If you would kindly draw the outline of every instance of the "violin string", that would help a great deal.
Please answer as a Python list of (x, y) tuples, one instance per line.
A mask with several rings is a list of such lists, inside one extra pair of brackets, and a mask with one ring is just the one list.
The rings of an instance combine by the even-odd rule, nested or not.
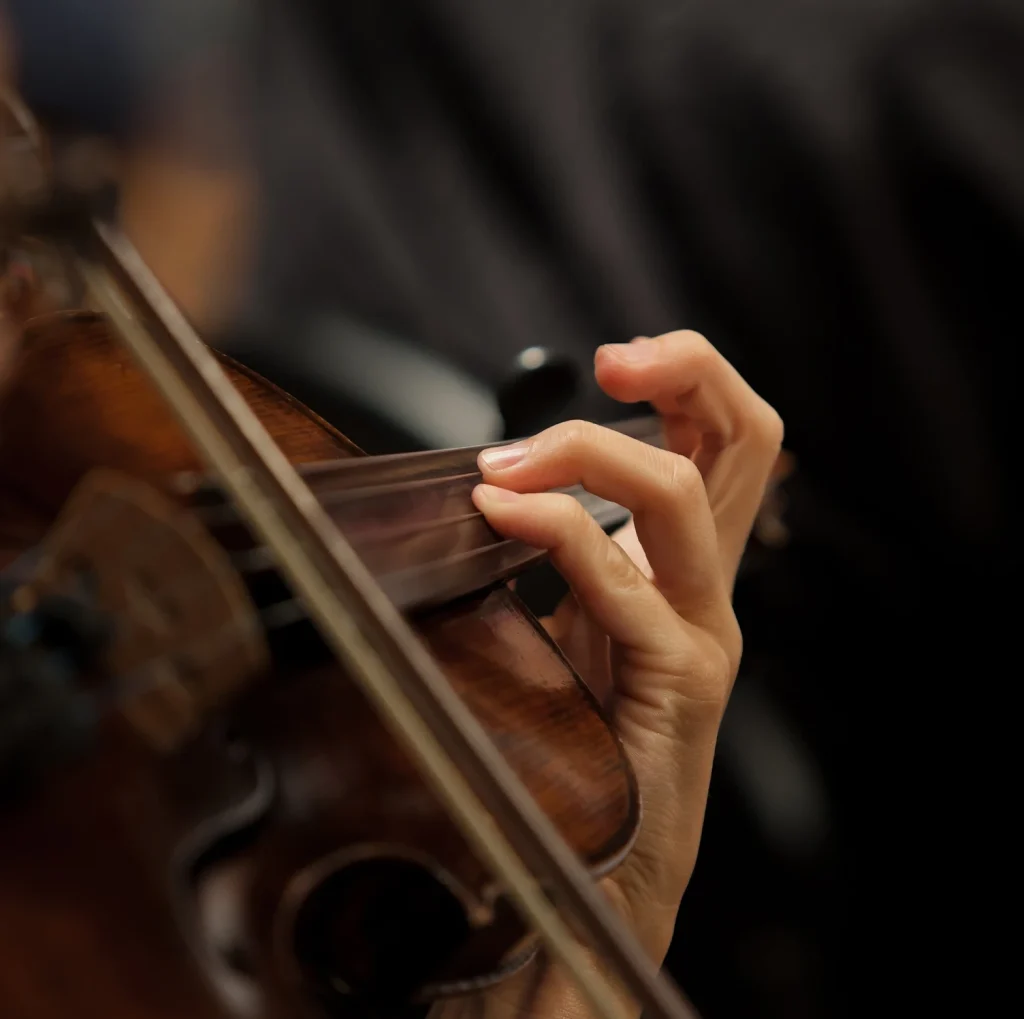
[[(474, 508), (470, 511), (419, 522), (412, 522), (374, 529), (357, 540), (357, 546), (381, 545), (391, 541), (415, 538), (430, 532), (486, 520), (481, 512)], [(580, 503), (602, 528), (606, 529), (618, 523), (625, 523), (631, 514), (621, 506), (595, 496), (578, 485), (570, 488), (555, 489), (554, 492), (570, 495)], [(274, 567), (273, 558), (269, 549), (262, 545), (255, 545), (248, 549), (230, 551), (229, 555), (235, 568), (244, 575), (258, 574)], [(342, 521), (335, 519), (335, 524), (352, 539), (350, 529), (345, 527)], [(431, 561), (431, 565), (443, 565), (447, 558), (443, 556)], [(198, 515), (205, 525), (212, 526), (207, 518), (200, 511)], [(461, 555), (463, 550), (455, 555)]]
[[(246, 627), (246, 620), (234, 620), (212, 634), (183, 645), (176, 655), (167, 654), (154, 656), (134, 668), (131, 673), (118, 678), (117, 685), (122, 691), (136, 682), (145, 683), (149, 674), (161, 665), (185, 654), (193, 656), (209, 653), (208, 644), (231, 637), (233, 630)], [(300, 599), (293, 597), (279, 600), (256, 610), (264, 630), (270, 632), (283, 629), (308, 620), (308, 615)], [(268, 550), (261, 546), (247, 551), (228, 553), (240, 574), (251, 575), (271, 569), (275, 566)], [(483, 517), (477, 512), (432, 521), (424, 525), (409, 525), (392, 530), (391, 537), (417, 533)], [(184, 582), (180, 579), (161, 589), (160, 593), (165, 597), (172, 592), (183, 598), (203, 587), (207, 579), (189, 575)], [(463, 562), (487, 546), (442, 556), (426, 565), (443, 567)], [(133, 567), (145, 566), (138, 554), (143, 548), (142, 542), (136, 540), (120, 548), (121, 561), (134, 561)], [(602, 501), (592, 515), (602, 524), (601, 509), (614, 511), (620, 508)], [(109, 505), (102, 511), (108, 519), (113, 519)], [(410, 573), (421, 566), (411, 568)]]
[[(433, 477), (357, 485), (339, 490), (323, 485), (352, 470), (382, 472), (396, 464), (407, 466), (412, 462), (456, 456), (456, 462), (447, 464), (449, 471), (459, 468), (459, 459), (475, 464), (475, 456), (489, 445), (453, 451), (428, 451), (379, 457), (361, 457), (346, 459), (336, 464), (306, 465), (307, 482), (320, 503), (327, 509), (347, 504), (358, 514), (358, 504), (397, 495), (421, 496), (435, 489), (441, 489), (436, 499), (443, 504), (454, 493), (482, 480), (480, 472), (475, 469)], [(377, 528), (362, 537), (363, 545), (379, 545), (392, 541), (414, 538), (426, 533), (483, 519), (483, 515), (467, 500), (469, 511), (450, 516)], [(194, 475), (179, 476), (183, 493), (187, 489), (225, 500), (214, 506), (193, 505), (190, 509), (208, 529), (237, 525), (242, 522), (235, 508), (217, 487)], [(578, 485), (555, 490), (576, 498), (605, 529), (617, 521), (625, 522), (629, 515), (622, 507), (593, 495)], [(230, 552), (232, 563), (241, 574), (249, 576), (265, 572), (274, 568), (273, 556), (265, 546), (257, 545), (249, 549)], [(652, 445), (662, 445), (661, 421), (656, 417), (634, 419), (609, 427)], [(446, 558), (430, 561), (430, 566), (444, 566)], [(344, 531), (348, 530), (335, 516), (334, 523)], [(453, 562), (465, 553), (461, 551), (450, 558)]]
[[(526, 436), (520, 438), (446, 450), (424, 450), (408, 453), (347, 457), (339, 460), (299, 465), (299, 472), (308, 480), (313, 476), (328, 478), (350, 472), (356, 468), (366, 469), (370, 461), (382, 468), (392, 465), (405, 465), (419, 461), (440, 460), (447, 458), (465, 459), (467, 463), (475, 463), (478, 454), (486, 450), (528, 441), (530, 437)], [(648, 444), (662, 446), (664, 441), (662, 420), (656, 415), (646, 415), (623, 420), (602, 426)]]
[[(463, 483), (470, 479), (475, 479), (477, 484), (481, 478), (479, 471), (460, 474), (380, 484), (363, 485), (341, 490), (335, 489), (318, 492), (316, 485), (311, 485), (311, 489), (322, 506), (329, 507), (350, 503), (367, 502), (392, 495), (408, 494), (413, 497), (435, 487), (453, 490), (469, 486)], [(190, 507), (207, 527), (229, 526), (243, 522), (232, 503), (226, 502), (215, 506), (194, 506)]]
[[(202, 638), (194, 638), (172, 654), (154, 655), (117, 677), (96, 694), (99, 709), (114, 709), (159, 680), (159, 670), (162, 665), (171, 664), (185, 656), (202, 659), (218, 654), (224, 644), (238, 640), (238, 631), (245, 631), (249, 619), (235, 619)], [(431, 531), (483, 519), (483, 514), (474, 511), (422, 522), (407, 523), (375, 531), (371, 537), (374, 543), (416, 536)], [(279, 600), (257, 610), (257, 617), (265, 632), (279, 631), (310, 619), (300, 599), (293, 597)], [(266, 546), (256, 546), (249, 550), (227, 552), (238, 574), (251, 576), (275, 568), (272, 556)], [(387, 491), (402, 491), (461, 481), (472, 474), (453, 477), (425, 479), (414, 482), (364, 486), (338, 494), (367, 500)], [(564, 490), (585, 504), (591, 502), (589, 512), (602, 526), (622, 512), (622, 508), (593, 496), (578, 486)], [(137, 572), (146, 568), (149, 549), (139, 538), (130, 538), (119, 546), (119, 558)], [(403, 572), (412, 576), (418, 569), (449, 566), (464, 562), (490, 546), (482, 546), (442, 556), (426, 564), (419, 564)], [(160, 594), (165, 598), (171, 593), (183, 598), (202, 587), (206, 579), (189, 575), (184, 582), (180, 579), (160, 588)], [(106, 504), (93, 520), (108, 527), (117, 521), (116, 505)], [(496, 544), (510, 544), (507, 540)]]
[[(412, 493), (440, 485), (459, 487), (458, 483), (482, 477), (476, 466), (476, 456), (484, 450), (511, 443), (503, 442), (452, 450), (418, 452), (368, 457), (353, 457), (335, 461), (301, 465), (299, 470), (322, 505), (329, 506), (407, 492)], [(182, 494), (202, 495), (222, 501), (215, 505), (194, 508), (210, 526), (229, 525), (241, 519), (218, 485), (202, 475), (187, 473), (178, 476)], [(420, 461), (427, 462), (440, 460), (442, 464), (437, 469), (448, 471), (439, 476), (414, 478), (389, 482), (373, 482), (341, 489), (328, 487), (329, 483), (346, 474), (382, 473), (393, 467), (407, 467)], [(664, 447), (661, 420), (657, 417), (641, 417), (607, 426), (611, 430), (625, 434), (649, 445)], [(567, 491), (579, 490), (581, 486), (571, 486)], [(451, 473), (462, 467), (461, 473)]]
[[(247, 619), (235, 619), (202, 638), (193, 638), (173, 654), (154, 655), (135, 666), (130, 671), (119, 676), (96, 697), (101, 704), (118, 705), (158, 679), (160, 666), (184, 657), (203, 658), (216, 653), (224, 642), (237, 640), (237, 631), (246, 629)], [(257, 609), (257, 616), (265, 632), (279, 631), (310, 619), (300, 599), (291, 596)], [(146, 568), (149, 549), (141, 540), (129, 538), (126, 544), (122, 543), (119, 548), (119, 559), (133, 572)], [(173, 592), (180, 599), (186, 599), (193, 593), (198, 593), (209, 579), (189, 574), (184, 580), (180, 578), (161, 587), (159, 592), (163, 599)], [(274, 566), (266, 549), (260, 548), (247, 553), (228, 553), (235, 558), (256, 553), (265, 553), (267, 558), (238, 571), (243, 574), (260, 572)], [(94, 524), (109, 527), (117, 522), (117, 506), (106, 504), (93, 516)], [(435, 521), (435, 526), (446, 524), (451, 520)], [(479, 513), (464, 516), (469, 520)], [(120, 623), (115, 619), (115, 631)], [(26, 581), (30, 571), (26, 568)]]
[[(201, 661), (219, 652), (223, 644), (234, 644), (249, 626), (252, 617), (244, 616), (232, 620), (205, 637), (192, 639), (184, 644), (176, 653), (153, 656), (134, 668), (131, 672), (116, 677), (112, 689), (113, 703), (119, 705), (158, 679), (160, 665), (171, 664), (185, 656)], [(300, 616), (305, 615), (297, 599), (290, 598), (258, 610), (258, 617), (265, 631), (281, 627), (283, 614), (288, 608)], [(161, 589), (161, 595), (166, 599), (168, 592), (175, 592), (184, 599), (192, 590), (198, 592), (208, 581), (208, 577), (189, 574), (186, 578)], [(146, 563), (138, 561), (141, 542), (137, 541), (120, 550), (122, 561), (133, 566), (136, 572)]]
[[(237, 632), (248, 628), (251, 617), (235, 618), (207, 636), (186, 642), (175, 654), (154, 655), (133, 668), (131, 672), (114, 677), (114, 682), (96, 695), (101, 711), (104, 703), (119, 704), (149, 683), (153, 683), (159, 666), (184, 656), (205, 657), (216, 651), (223, 642), (237, 640)], [(153, 560), (146, 536), (131, 528), (121, 527), (117, 533), (129, 535), (117, 544), (118, 556), (125, 567), (137, 576), (150, 573)], [(292, 596), (258, 609), (256, 615), (264, 631), (273, 631), (293, 625), (309, 618), (300, 600)], [(183, 600), (200, 591), (208, 581), (208, 576), (187, 575), (160, 586), (159, 593), (163, 601), (173, 594)], [(114, 502), (105, 502), (93, 511), (92, 524), (102, 534), (116, 526), (124, 507)], [(32, 555), (24, 554), (5, 572), (14, 577), (24, 571), (24, 582), (31, 582), (31, 575), (46, 556), (45, 549)], [(115, 632), (119, 622), (114, 619)]]
[[(172, 663), (186, 654), (193, 658), (216, 654), (224, 642), (237, 640), (237, 631), (246, 629), (248, 620), (235, 619), (203, 638), (194, 639), (175, 654), (155, 655), (136, 666), (129, 672), (118, 677), (105, 697), (99, 698), (114, 708), (158, 680), (160, 665)], [(279, 631), (309, 620), (309, 616), (300, 598), (293, 597), (280, 600), (258, 609), (257, 616), (265, 632)], [(436, 564), (447, 565), (466, 560), (483, 549), (471, 549), (439, 559)], [(200, 579), (192, 577), (191, 584), (181, 585), (181, 594), (186, 594), (190, 587), (200, 588)], [(614, 511), (620, 508), (613, 504), (604, 503)], [(592, 513), (598, 521), (603, 523), (597, 514)]]
[[(421, 524), (410, 524), (372, 533), (362, 542), (357, 542), (356, 546), (380, 545), (387, 541), (403, 538), (414, 538), (430, 531), (486, 519), (478, 512), (441, 518)], [(577, 493), (569, 492), (587, 511), (590, 516), (605, 530), (627, 522), (630, 517), (629, 512), (619, 505), (599, 498), (581, 490)], [(275, 566), (272, 554), (266, 546), (255, 545), (249, 549), (228, 552), (233, 566), (244, 576), (253, 576), (273, 570)], [(416, 564), (413, 568), (442, 567), (456, 563), (468, 553), (474, 553), (506, 542), (498, 540), (469, 549), (464, 549)]]
[[(483, 518), (479, 510), (423, 522), (417, 522), (376, 529), (365, 539), (367, 544), (379, 544), (409, 538), (414, 538), (431, 531), (438, 531), (447, 527), (470, 523)], [(256, 574), (273, 568), (274, 561), (269, 549), (265, 546), (254, 546), (253, 548), (241, 551), (233, 551), (229, 553), (233, 566), (244, 575)], [(445, 562), (443, 558), (438, 562)]]

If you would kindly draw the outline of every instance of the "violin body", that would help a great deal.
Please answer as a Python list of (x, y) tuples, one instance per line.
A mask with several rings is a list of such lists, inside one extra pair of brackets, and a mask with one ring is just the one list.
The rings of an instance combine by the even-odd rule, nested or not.
[[(164, 744), (128, 710), (105, 717), (91, 753), (51, 776), (22, 801), (0, 811), (0, 1011), (6, 1019), (265, 1016), (276, 1019), (371, 1012), (399, 1002), (422, 1002), (487, 986), (527, 963), (534, 946), (519, 918), (448, 818), (445, 809), (307, 623), (266, 640), (266, 664)], [(562, 835), (598, 877), (626, 856), (639, 824), (639, 799), (631, 768), (597, 701), (507, 583), (489, 583), (453, 602), (418, 608), (411, 621), (455, 688)], [(70, 495), (96, 471), (114, 470), (155, 488), (187, 516), (193, 501), (168, 479), (203, 469), (176, 420), (98, 314), (77, 311), (32, 320), (0, 403), (0, 557), (7, 563), (46, 540)], [(272, 384), (222, 357), (227, 372), (288, 459), (309, 465), (362, 455), (343, 435)], [(223, 577), (224, 598), (264, 598), (268, 582), (251, 583), (238, 576)], [(180, 547), (195, 550), (213, 537), (229, 563), (239, 531), (229, 527)], [(188, 618), (196, 603), (180, 592), (178, 606), (167, 605), (166, 641), (180, 639), (172, 618)], [(107, 535), (122, 553), (133, 535)], [(162, 596), (158, 583), (148, 596), (159, 609)]]

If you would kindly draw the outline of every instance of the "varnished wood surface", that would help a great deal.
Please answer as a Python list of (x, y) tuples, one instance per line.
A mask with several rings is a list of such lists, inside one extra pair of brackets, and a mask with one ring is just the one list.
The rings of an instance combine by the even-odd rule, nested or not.
[[(57, 313), (30, 322), (0, 407), (0, 479), (7, 512), (0, 535), (0, 546), (11, 536), (21, 542), (28, 533), (46, 526), (79, 479), (93, 467), (113, 467), (143, 479), (161, 483), (174, 472), (202, 469), (191, 445), (147, 378), (116, 342), (103, 319), (91, 312)], [(351, 455), (356, 449), (337, 431), (273, 385), (225, 358), (226, 371), (292, 462), (303, 463)]]
[(155, 865), (162, 839), (174, 829), (154, 799), (156, 776), (148, 770), (149, 759), (127, 734), (108, 734), (104, 752), (38, 794), (29, 804), (0, 813), (0, 1014), (6, 1019), (184, 1019), (224, 1019), (226, 1013), (212, 996), (175, 924), (168, 906), (166, 878)]

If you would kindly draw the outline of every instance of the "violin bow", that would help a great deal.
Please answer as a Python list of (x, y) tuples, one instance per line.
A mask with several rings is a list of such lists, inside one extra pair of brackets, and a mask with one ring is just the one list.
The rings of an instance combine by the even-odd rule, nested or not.
[(120, 338), (159, 391), (255, 533), (259, 534), (335, 655), (418, 766), (471, 846), (498, 876), (522, 916), (572, 976), (596, 1015), (604, 1019), (633, 1019), (604, 970), (591, 965), (583, 946), (542, 889), (539, 874), (575, 921), (575, 931), (611, 966), (621, 985), (651, 1019), (691, 1019), (693, 1012), (673, 983), (659, 971), (458, 696), (438, 666), (222, 370), (218, 362), (120, 230), (96, 218), (61, 216), (50, 237), (70, 253), (73, 268)]

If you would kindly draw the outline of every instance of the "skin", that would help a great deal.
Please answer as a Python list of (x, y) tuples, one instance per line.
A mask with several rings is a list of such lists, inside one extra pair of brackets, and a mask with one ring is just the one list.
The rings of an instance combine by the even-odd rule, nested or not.
[[(644, 803), (644, 823), (634, 851), (602, 887), (655, 961), (662, 963), (673, 933), (676, 915), (696, 860), (720, 722), (739, 666), (742, 642), (731, 601), (738, 565), (778, 459), (784, 430), (780, 418), (703, 336), (686, 331), (600, 347), (595, 356), (596, 380), (611, 397), (626, 403), (651, 402), (663, 417), (668, 448), (662, 451), (586, 422), (569, 422), (541, 433), (525, 443), (480, 454), (483, 483), (474, 490), (474, 502), (497, 531), (547, 550), (573, 592), (545, 624), (578, 670), (607, 705), (637, 774)], [(254, 187), (242, 163), (199, 164), (154, 141), (126, 155), (121, 222), (157, 276), (200, 328), (213, 328), (227, 316), (244, 266), (253, 217)], [(502, 1019), (513, 1016), (582, 1019), (588, 1012), (572, 982), (542, 956), (521, 973), (486, 993), (437, 1004), (431, 1019)], [(576, 483), (633, 511), (633, 522), (610, 539), (571, 498), (547, 490)], [(0, 315), (0, 382), (17, 334)], [(0, 23), (0, 85), (12, 64)]]
[[(474, 490), (474, 503), (499, 532), (546, 549), (573, 591), (547, 625), (584, 677), (610, 704), (615, 725), (637, 772), (645, 809), (641, 834), (630, 857), (602, 887), (658, 964), (668, 951), (678, 909), (696, 861), (719, 725), (739, 666), (742, 642), (731, 599), (739, 562), (780, 452), (784, 428), (778, 415), (700, 334), (684, 331), (601, 347), (594, 358), (597, 381), (609, 395), (624, 402), (650, 401), (663, 417), (669, 448), (663, 451), (583, 421), (559, 425), (522, 444), (483, 452), (479, 462), (485, 483)], [(584, 1017), (589, 1013), (571, 980), (542, 958), (518, 976), (487, 992), (437, 1005), (432, 1019), (502, 1019), (506, 1016)], [(546, 491), (577, 483), (632, 510), (633, 522), (610, 539), (570, 497)]]

